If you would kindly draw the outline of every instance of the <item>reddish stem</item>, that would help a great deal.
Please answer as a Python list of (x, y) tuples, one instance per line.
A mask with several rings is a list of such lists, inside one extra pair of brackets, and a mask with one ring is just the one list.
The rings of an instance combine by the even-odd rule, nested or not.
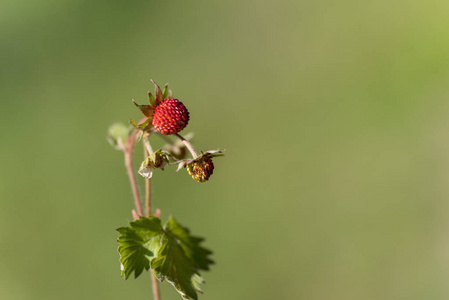
[(175, 135), (184, 143), (184, 144), (188, 149), (192, 155), (195, 160), (198, 156), (198, 155), (190, 142), (180, 135), (178, 134)]
[[(145, 199), (146, 213), (146, 217), (150, 217), (151, 215), (151, 178), (146, 178), (145, 181)], [(159, 285), (158, 281), (154, 273), (154, 272), (153, 268), (149, 271), (151, 272), (152, 284), (153, 294), (154, 300), (161, 300)], [(144, 144), (144, 152), (145, 160), (149, 155), (149, 150), (151, 150), (151, 147), (148, 140), (145, 141), (147, 141), (147, 145)], [(145, 147), (149, 145), (149, 148)]]
[(135, 141), (138, 131), (139, 130), (135, 129), (130, 137), (128, 137), (127, 144), (125, 149), (123, 149), (125, 154), (125, 164), (130, 182), (134, 198), (136, 209), (139, 216), (143, 216), (143, 211), (142, 206), (140, 200), (140, 194), (139, 194), (137, 182), (134, 170), (133, 163), (133, 153)]
[[(151, 178), (145, 178), (145, 205), (146, 211), (145, 213), (146, 217), (150, 217), (151, 215)], [(145, 160), (149, 155), (149, 153), (146, 147), (144, 145)]]

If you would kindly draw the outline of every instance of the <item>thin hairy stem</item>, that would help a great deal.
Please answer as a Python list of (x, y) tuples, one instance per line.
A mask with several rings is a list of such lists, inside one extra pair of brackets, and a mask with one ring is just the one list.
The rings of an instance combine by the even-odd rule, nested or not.
[(136, 209), (139, 216), (143, 216), (143, 211), (142, 206), (140, 200), (140, 196), (139, 192), (136, 178), (133, 165), (133, 153), (136, 136), (139, 130), (134, 130), (131, 136), (128, 138), (126, 148), (124, 149), (125, 157), (125, 164), (130, 182), (134, 198)]
[(154, 271), (155, 270), (151, 269), (152, 284), (153, 294), (154, 300), (161, 300), (160, 290), (159, 287), (159, 283), (154, 273)]
[[(150, 217), (151, 215), (151, 178), (145, 178), (145, 199), (146, 217)], [(154, 300), (161, 300), (159, 285), (158, 281), (154, 273), (154, 272), (153, 268), (149, 271), (151, 272), (152, 284), (153, 294)], [(152, 150), (151, 146), (147, 138), (145, 139), (144, 140), (144, 152), (145, 160), (149, 155), (149, 150), (153, 151)]]
[(148, 135), (145, 135), (143, 139), (144, 147), (144, 149), (148, 155), (145, 156), (147, 157), (149, 155), (153, 155), (154, 153), (154, 151), (150, 144), (148, 139)]
[(185, 145), (192, 155), (195, 160), (198, 156), (195, 150), (190, 142), (180, 135), (178, 134), (175, 135), (185, 144)]
[[(145, 178), (145, 215), (148, 217), (152, 216), (151, 215), (151, 178)], [(144, 145), (144, 150), (145, 160), (149, 155), (149, 153), (146, 147)]]

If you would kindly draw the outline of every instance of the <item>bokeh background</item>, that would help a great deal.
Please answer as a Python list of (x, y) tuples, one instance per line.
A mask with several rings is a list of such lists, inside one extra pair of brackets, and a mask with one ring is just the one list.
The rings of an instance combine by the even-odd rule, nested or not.
[[(121, 153), (111, 148), (104, 137), (110, 123), (141, 117), (131, 100), (144, 103), (153, 78), (161, 85), (168, 81), (176, 96), (188, 106), (192, 120), (184, 132), (195, 131), (194, 145), (201, 150), (227, 148), (227, 156), (215, 160), (216, 170), (209, 183), (197, 184), (184, 171), (176, 175), (173, 168), (156, 174), (153, 183), (153, 204), (161, 209), (163, 221), (172, 215), (198, 235), (205, 236), (217, 262), (212, 271), (203, 274), (207, 282), (202, 299), (408, 299), (449, 299), (449, 38), (447, 1), (309, 1), (214, 1), (86, 1), (64, 0), (26, 1), (4, 0), (0, 1), (0, 166), (0, 299), (151, 299), (151, 281), (147, 274), (125, 281), (120, 276), (115, 227), (125, 226), (131, 218), (132, 197)], [(168, 283), (163, 283), (163, 300), (181, 299)]]

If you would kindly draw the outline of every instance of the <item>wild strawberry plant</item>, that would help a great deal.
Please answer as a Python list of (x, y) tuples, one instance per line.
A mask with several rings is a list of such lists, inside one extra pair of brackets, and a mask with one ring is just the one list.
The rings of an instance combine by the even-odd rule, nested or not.
[[(122, 275), (126, 280), (133, 274), (136, 279), (144, 271), (150, 271), (152, 279), (154, 300), (161, 300), (158, 282), (167, 281), (173, 285), (184, 300), (196, 300), (198, 292), (202, 293), (200, 284), (204, 282), (199, 271), (207, 271), (213, 262), (209, 256), (213, 253), (202, 246), (203, 239), (192, 235), (187, 227), (182, 226), (172, 217), (162, 226), (159, 209), (152, 216), (151, 197), (151, 178), (157, 169), (163, 170), (167, 166), (178, 165), (177, 172), (184, 167), (196, 182), (207, 182), (215, 169), (212, 158), (224, 155), (222, 150), (211, 150), (202, 152), (198, 155), (190, 141), (193, 134), (183, 136), (179, 134), (188, 124), (190, 117), (188, 110), (178, 99), (173, 98), (171, 91), (166, 84), (163, 92), (156, 83), (152, 81), (155, 87), (155, 94), (148, 92), (149, 104), (141, 105), (132, 100), (144, 116), (138, 123), (130, 119), (131, 126), (126, 126), (118, 123), (111, 126), (108, 132), (108, 141), (118, 150), (123, 151), (125, 163), (133, 194), (136, 209), (132, 211), (134, 219), (128, 226), (116, 229), (120, 235), (118, 239)], [(135, 173), (133, 161), (133, 154), (136, 144), (143, 143), (145, 156), (137, 173), (145, 178), (145, 206), (142, 205)], [(154, 151), (149, 140), (154, 137), (163, 138), (167, 144), (160, 149)], [(170, 140), (169, 135), (177, 137)], [(187, 157), (189, 152), (191, 157)]]

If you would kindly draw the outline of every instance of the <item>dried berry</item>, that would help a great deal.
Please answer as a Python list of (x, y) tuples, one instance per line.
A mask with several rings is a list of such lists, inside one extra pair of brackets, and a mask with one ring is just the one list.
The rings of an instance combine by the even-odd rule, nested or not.
[(192, 162), (187, 165), (187, 169), (188, 173), (192, 176), (192, 178), (198, 182), (204, 182), (208, 180), (213, 173), (214, 167), (211, 157), (209, 154), (204, 154)]

